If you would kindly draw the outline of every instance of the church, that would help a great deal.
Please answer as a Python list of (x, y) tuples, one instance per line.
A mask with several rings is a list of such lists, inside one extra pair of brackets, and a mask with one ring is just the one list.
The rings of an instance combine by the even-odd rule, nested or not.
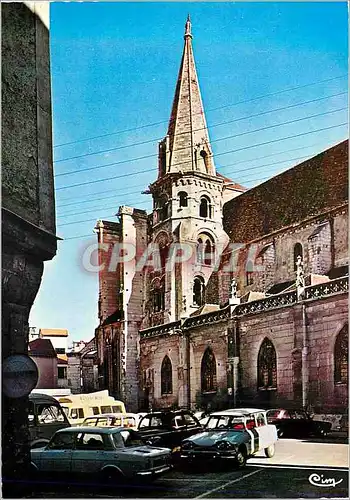
[(306, 407), (322, 412), (342, 412), (348, 407), (348, 144), (343, 142), (249, 190), (217, 172), (211, 147), (193, 54), (191, 24), (189, 17), (185, 26), (184, 45), (168, 129), (158, 148), (158, 176), (147, 190), (154, 200), (152, 213), (129, 206), (120, 206), (118, 214), (119, 222), (98, 220), (95, 229), (98, 238), (99, 280), (98, 326), (95, 332), (97, 350), (99, 386), (125, 402), (128, 411), (175, 407), (212, 409), (251, 405), (257, 407)]

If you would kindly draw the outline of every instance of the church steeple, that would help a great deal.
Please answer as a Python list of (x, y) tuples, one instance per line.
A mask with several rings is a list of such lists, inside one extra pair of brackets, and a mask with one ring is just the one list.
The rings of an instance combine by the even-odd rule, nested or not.
[(190, 16), (188, 16), (185, 26), (184, 47), (168, 129), (167, 136), (159, 145), (159, 178), (167, 173), (195, 171), (211, 175), (216, 175), (214, 162), (210, 145), (209, 138), (194, 60), (192, 45), (192, 38)]

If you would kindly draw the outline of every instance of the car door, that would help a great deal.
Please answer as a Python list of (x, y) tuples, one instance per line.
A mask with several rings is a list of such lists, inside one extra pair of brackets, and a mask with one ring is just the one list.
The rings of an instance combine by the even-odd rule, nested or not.
[(312, 420), (308, 418), (308, 416), (305, 412), (301, 410), (297, 410), (296, 412), (295, 410), (295, 424), (298, 435), (299, 436), (303, 437), (304, 436), (309, 436), (312, 432), (313, 428), (313, 424)]
[(254, 415), (250, 415), (250, 416), (246, 418), (245, 426), (247, 431), (251, 438), (251, 446), (250, 446), (252, 455), (254, 453), (255, 453), (261, 449), (260, 442), (260, 436), (257, 430)]
[(259, 450), (262, 450), (275, 443), (277, 439), (277, 434), (275, 425), (268, 425), (265, 416), (263, 412), (254, 415), (256, 424), (256, 430), (259, 437), (258, 446)]
[(41, 461), (40, 470), (49, 473), (70, 473), (72, 464), (72, 455), (75, 443), (75, 434), (71, 432), (57, 432), (45, 449), (41, 457)]
[(42, 402), (44, 403), (36, 404), (33, 416), (36, 418), (32, 420), (33, 430), (31, 437), (31, 442), (33, 442), (35, 437), (36, 441), (48, 442), (57, 430), (70, 426), (68, 421), (59, 405), (52, 403)]
[(78, 474), (93, 474), (99, 472), (101, 469), (102, 464), (105, 459), (105, 442), (103, 433), (99, 433), (94, 429), (92, 427), (91, 432), (80, 432), (77, 437), (75, 450), (73, 451), (71, 464), (72, 472)]

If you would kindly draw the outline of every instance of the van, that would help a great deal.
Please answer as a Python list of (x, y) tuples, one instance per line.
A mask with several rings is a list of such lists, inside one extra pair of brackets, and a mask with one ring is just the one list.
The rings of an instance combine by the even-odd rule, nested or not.
[(37, 448), (45, 446), (50, 440), (53, 435), (56, 431), (71, 426), (59, 402), (51, 396), (39, 393), (31, 393), (29, 396), (29, 406), (28, 421), (30, 437), (30, 448)]
[(115, 400), (113, 397), (109, 396), (108, 389), (87, 394), (78, 394), (57, 398), (67, 415), (69, 422), (74, 425), (78, 425), (82, 423), (86, 417), (102, 414), (111, 413), (126, 413), (125, 404), (121, 401)]

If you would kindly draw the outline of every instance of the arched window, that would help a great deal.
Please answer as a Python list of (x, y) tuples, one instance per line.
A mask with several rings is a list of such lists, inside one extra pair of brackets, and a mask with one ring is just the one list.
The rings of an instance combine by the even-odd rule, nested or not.
[(203, 149), (200, 151), (200, 155), (203, 159), (204, 165), (207, 172), (208, 170), (208, 156), (207, 152)]
[(277, 389), (277, 371), (276, 352), (274, 347), (272, 343), (269, 339), (265, 338), (261, 345), (258, 356), (258, 389)]
[(168, 356), (166, 355), (163, 360), (161, 367), (161, 393), (162, 395), (167, 394), (172, 394), (172, 365), (170, 360)]
[(252, 261), (249, 260), (246, 265), (246, 286), (252, 285), (254, 281), (253, 265)]
[(213, 265), (215, 258), (215, 250), (214, 243), (212, 239), (208, 234), (203, 233), (198, 236), (197, 242), (196, 252), (197, 258), (197, 262), (202, 264), (209, 265)]
[(197, 276), (194, 278), (193, 289), (193, 305), (200, 307), (201, 306), (205, 304), (205, 285), (204, 280), (201, 276)]
[(151, 291), (151, 295), (153, 303), (153, 312), (156, 313), (164, 310), (165, 302), (165, 283), (164, 276), (161, 280), (157, 279), (156, 279), (152, 282)]
[(302, 243), (296, 243), (294, 247), (293, 257), (294, 261), (294, 271), (298, 270), (297, 269), (297, 259), (299, 255), (303, 261), (303, 248), (301, 244)]
[(211, 348), (209, 346), (205, 352), (202, 359), (201, 366), (201, 392), (211, 392), (217, 390), (216, 373), (216, 363), (215, 356)]
[(159, 155), (158, 159), (159, 163), (159, 171), (160, 175), (164, 175), (166, 172), (166, 146), (165, 141), (163, 141), (159, 143)]
[(210, 240), (211, 239), (207, 239), (204, 250), (204, 264), (209, 265), (213, 264), (212, 263), (213, 257), (213, 246)]
[(201, 237), (199, 237), (197, 241), (197, 245), (196, 250), (197, 261), (198, 263), (202, 263), (203, 257), (203, 241)]
[(334, 382), (340, 384), (347, 384), (348, 382), (348, 325), (345, 325), (339, 333), (336, 340), (334, 350)]
[(188, 205), (188, 194), (186, 192), (182, 191), (178, 193), (179, 201), (179, 206), (182, 207), (187, 207)]
[(211, 208), (210, 199), (206, 196), (202, 196), (200, 200), (200, 204), (199, 213), (200, 217), (207, 218), (211, 218)]
[(161, 266), (161, 268), (164, 273), (165, 270), (169, 252), (169, 246), (159, 247), (159, 251)]
[(169, 210), (168, 209), (168, 200), (166, 196), (164, 195), (158, 199), (157, 204), (158, 216), (158, 220), (161, 221), (167, 219), (169, 215), (168, 214)]

